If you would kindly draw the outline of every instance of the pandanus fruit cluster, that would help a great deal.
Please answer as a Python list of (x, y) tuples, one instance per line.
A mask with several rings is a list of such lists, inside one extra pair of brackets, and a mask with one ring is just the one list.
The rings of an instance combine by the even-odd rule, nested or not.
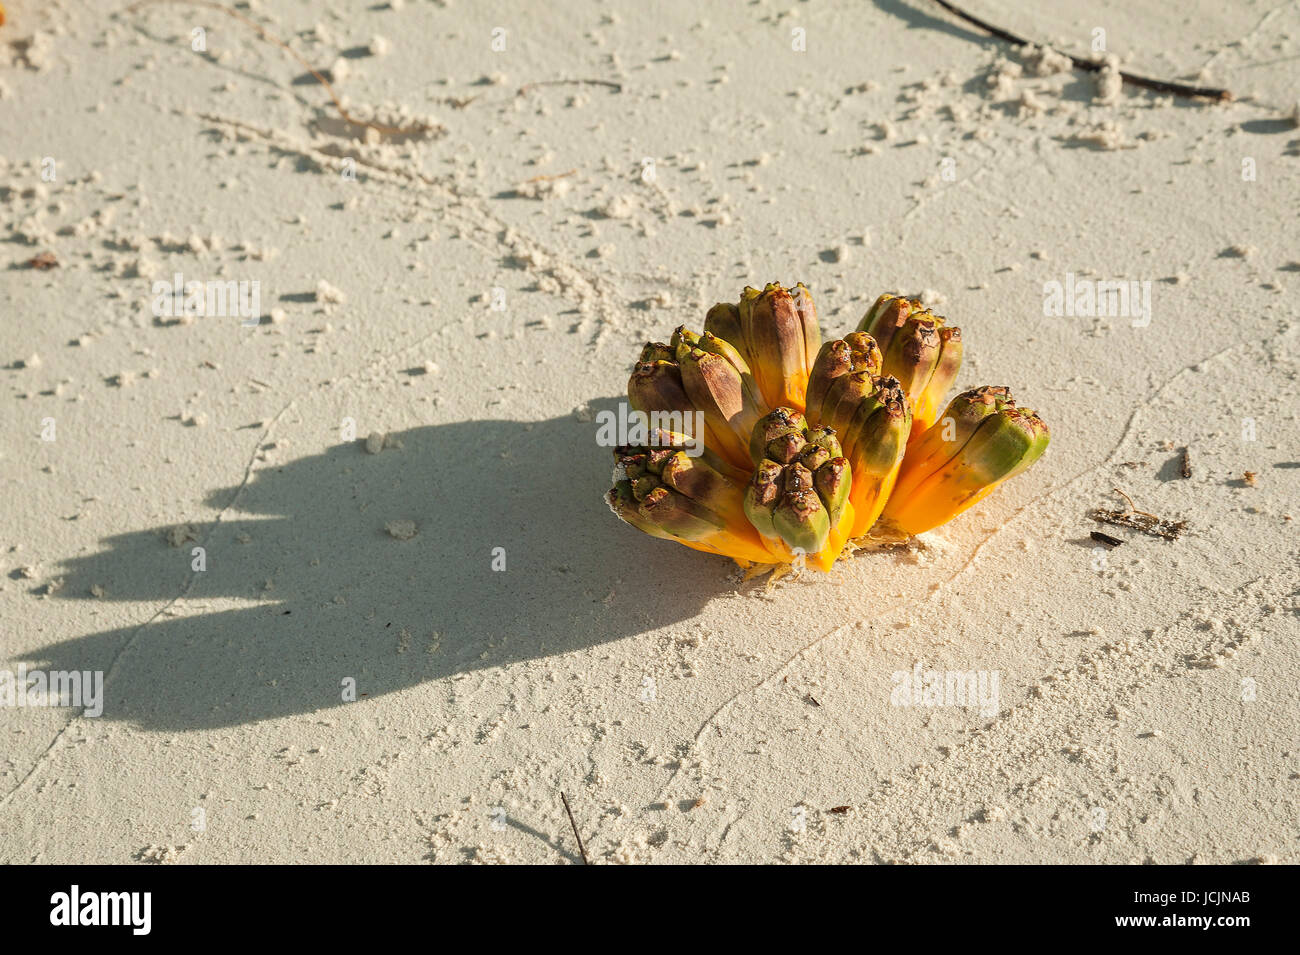
[(654, 426), (644, 429), (645, 443), (618, 447), (610, 507), (622, 520), (650, 534), (733, 559), (743, 566), (806, 563), (827, 571), (835, 559), (872, 540), (904, 540), (951, 520), (1039, 458), (1049, 443), (1049, 429), (1033, 411), (1019, 408), (1006, 387), (985, 386), (960, 394), (943, 409), (944, 399), (958, 373), (963, 347), (961, 332), (918, 301), (892, 294), (880, 295), (850, 335), (822, 343), (812, 296), (801, 283), (790, 289), (771, 283), (761, 290), (746, 287), (738, 304), (720, 303), (708, 311), (701, 335), (679, 326), (668, 343), (646, 343), (628, 382), (628, 402), (650, 422), (701, 421), (697, 435)]

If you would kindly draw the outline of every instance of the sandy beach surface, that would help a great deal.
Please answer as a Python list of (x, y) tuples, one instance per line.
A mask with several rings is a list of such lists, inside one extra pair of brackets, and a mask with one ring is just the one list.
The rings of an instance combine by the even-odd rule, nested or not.
[[(1293, 863), (1300, 859), (1297, 604), (1300, 432), (1297, 371), (1300, 2), (968, 2), (970, 13), (1084, 59), (1099, 41), (1123, 71), (1233, 91), (1224, 104), (1152, 92), (989, 37), (926, 0), (700, 3), (245, 2), (234, 9), (259, 29), (201, 4), (111, 5), (10, 0), (0, 35), (0, 351), (3, 497), (0, 669), (102, 673), (102, 714), (65, 706), (0, 706), (0, 862), (581, 863), (560, 793), (566, 793), (591, 863)], [(827, 337), (848, 333), (881, 291), (917, 294), (964, 331), (965, 360), (954, 390), (1003, 383), (1052, 426), (1052, 448), (1035, 467), (913, 546), (841, 560), (830, 573), (743, 582), (728, 562), (637, 533), (605, 508), (611, 454), (595, 440), (596, 414), (618, 406), (639, 346), (770, 280), (810, 287)], [(1050, 314), (1047, 288), (1102, 281), (1137, 283), (1125, 314)], [(169, 311), (154, 283), (246, 283), (211, 315)], [(1126, 507), (1117, 487), (1140, 509), (1187, 526), (1175, 541), (1095, 522), (1091, 510)], [(979, 702), (896, 692), (953, 672), (983, 679)], [(303, 62), (333, 82), (342, 112)]]

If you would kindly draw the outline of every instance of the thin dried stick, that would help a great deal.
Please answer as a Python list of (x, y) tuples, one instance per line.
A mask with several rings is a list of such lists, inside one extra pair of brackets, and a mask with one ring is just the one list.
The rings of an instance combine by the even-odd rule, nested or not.
[(526, 84), (518, 89), (517, 95), (523, 94), (533, 88), (545, 86), (572, 85), (597, 85), (609, 87), (616, 93), (622, 91), (622, 85), (612, 81), (596, 79), (558, 79), (560, 80), (538, 81)]
[(1149, 513), (1137, 510), (1130, 496), (1118, 488), (1113, 488), (1114, 492), (1125, 499), (1128, 505), (1128, 511), (1134, 513), (1160, 520), (1157, 516)]
[(1136, 510), (1130, 497), (1124, 492), (1115, 487), (1115, 493), (1124, 498), (1128, 506), (1125, 510), (1110, 510), (1099, 508), (1092, 510), (1089, 515), (1095, 520), (1105, 523), (1135, 529), (1145, 533), (1171, 540), (1177, 540), (1188, 525), (1186, 521), (1175, 522), (1162, 519), (1150, 513)]
[(409, 135), (419, 132), (431, 132), (432, 128), (428, 123), (418, 122), (406, 127), (394, 127), (356, 118), (346, 110), (330, 82), (301, 56), (284, 42), (257, 23), (235, 10), (210, 0), (139, 0), (127, 8), (125, 12), (132, 13), (145, 6), (160, 4), (189, 4), (219, 11), (235, 19), (252, 29), (263, 39), (277, 46), (289, 54), (325, 88), (341, 117), (351, 125), (373, 129), (382, 135)]
[(561, 797), (580, 851), (581, 856), (585, 865), (590, 865), (589, 861), (566, 795), (561, 791)]
[[(1158, 92), (1187, 97), (1203, 98), (1224, 102), (1233, 100), (1233, 94), (1225, 89), (1209, 87), (1196, 87), (1178, 83), (1152, 79), (1120, 70), (1119, 75), (1124, 83)], [(953, 15), (1016, 47), (1035, 45), (1031, 42), (963, 11), (945, 0), (933, 0), (940, 6)], [(1104, 66), (1102, 62), (1087, 60), (1064, 53), (1075, 68), (1091, 72), (1100, 72)]]
[(525, 180), (526, 183), (545, 181), (551, 181), (566, 178), (576, 174), (578, 170), (574, 169), (564, 173), (549, 175), (541, 175)]
[(1097, 508), (1090, 512), (1089, 516), (1100, 522), (1133, 529), (1170, 540), (1177, 540), (1188, 525), (1185, 521), (1173, 522), (1151, 517), (1140, 512), (1116, 511)]

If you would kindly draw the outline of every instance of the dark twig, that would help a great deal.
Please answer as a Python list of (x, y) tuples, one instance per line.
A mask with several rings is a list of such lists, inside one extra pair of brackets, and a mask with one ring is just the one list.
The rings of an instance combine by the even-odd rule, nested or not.
[(590, 864), (580, 835), (566, 795), (562, 790), (560, 794), (570, 822), (584, 865)]
[(1183, 479), (1189, 479), (1192, 475), (1192, 470), (1190, 462), (1190, 448), (1184, 447), (1181, 453), (1181, 468), (1180, 472)]
[[(1225, 89), (1209, 87), (1196, 87), (1183, 84), (1152, 79), (1120, 70), (1119, 75), (1124, 83), (1158, 92), (1187, 97), (1202, 98), (1225, 102), (1233, 100), (1233, 94)], [(945, 0), (933, 1), (953, 15), (1014, 46), (1020, 47), (1036, 45), (1030, 41), (1004, 30), (961, 10)], [(1074, 68), (1091, 72), (1100, 72), (1105, 64), (1099, 61), (1087, 60), (1064, 53), (1069, 58)]]
[(1119, 546), (1124, 543), (1122, 540), (1099, 531), (1092, 531), (1089, 536), (1092, 540), (1106, 545), (1112, 548)]

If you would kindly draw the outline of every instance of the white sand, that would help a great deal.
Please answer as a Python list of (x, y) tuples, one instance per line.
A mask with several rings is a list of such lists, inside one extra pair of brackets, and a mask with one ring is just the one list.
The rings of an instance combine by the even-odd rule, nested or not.
[[(12, 2), (0, 38), (0, 187), (6, 240), (0, 274), (4, 506), (0, 665), (105, 671), (103, 716), (46, 708), (0, 709), (0, 862), (575, 861), (576, 849), (558, 793), (567, 792), (593, 861), (1297, 862), (1297, 406), (1295, 82), (1300, 6), (1272, 3), (969, 3), (973, 13), (1085, 56), (1097, 25), (1125, 70), (1232, 88), (1238, 101), (1212, 107), (1135, 91), (978, 36), (927, 3), (575, 4), (562, 23), (533, 4), (496, 16), (471, 3), (329, 4), (260, 0), (247, 12), (336, 79), (351, 111), (413, 134), (367, 144), (298, 64), (233, 20), (182, 3), (96, 19), (77, 5)], [(590, 417), (621, 395), (636, 348), (753, 282), (808, 283), (828, 334), (845, 333), (881, 290), (921, 293), (964, 332), (967, 358), (957, 385), (1007, 384), (1054, 429), (1048, 457), (916, 550), (868, 555), (772, 588), (737, 584), (723, 562), (634, 533), (601, 504), (610, 464)], [(155, 317), (151, 284), (184, 280), (259, 281), (263, 325), (220, 316)], [(1067, 278), (1150, 281), (1151, 319), (1043, 315), (1043, 284)], [(998, 674), (996, 709), (891, 705), (894, 672), (926, 669)], [(1191, 529), (1175, 543), (1105, 527), (1126, 542), (1097, 562), (1088, 510), (1119, 505), (1112, 488)], [(1192, 478), (1178, 476), (1180, 448), (1190, 447)], [(57, 268), (20, 267), (48, 250)], [(532, 86), (565, 78), (620, 83)]]

